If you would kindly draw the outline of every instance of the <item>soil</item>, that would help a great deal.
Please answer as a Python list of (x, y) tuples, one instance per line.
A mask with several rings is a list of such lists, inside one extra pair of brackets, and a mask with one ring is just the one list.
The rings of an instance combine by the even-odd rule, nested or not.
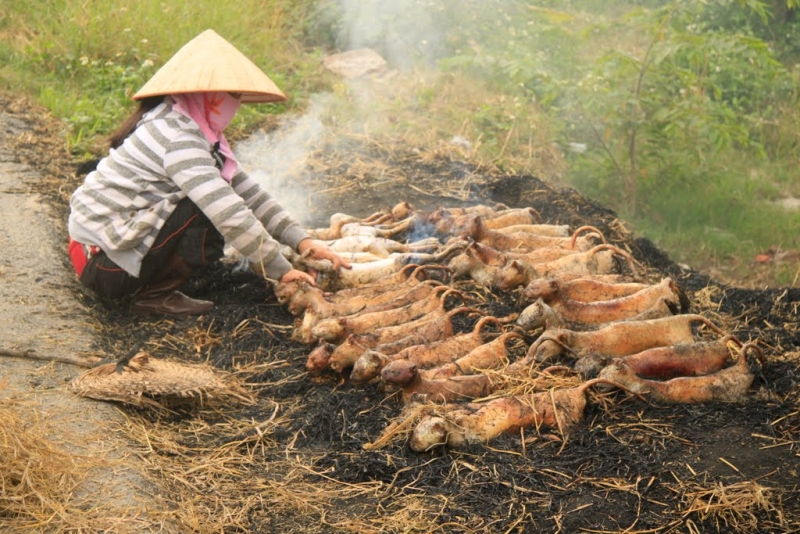
[[(131, 316), (117, 303), (104, 302), (86, 293), (73, 281), (62, 251), (67, 197), (80, 180), (74, 163), (59, 147), (56, 132), (33, 107), (18, 101), (1, 101), (5, 154), (5, 174), (15, 177), (2, 185), (3, 193), (36, 205), (46, 197), (50, 215), (15, 221), (28, 213), (24, 208), (1, 219), (5, 239), (13, 227), (45, 228), (43, 235), (32, 232), (23, 251), (4, 257), (0, 318), (36, 317), (36, 322), (6, 328), (4, 343), (48, 353), (94, 351), (120, 356), (139, 343), (153, 356), (199, 362), (243, 374), (259, 394), (258, 405), (203, 408), (172, 407), (172, 411), (153, 411), (74, 398), (64, 382), (79, 372), (66, 366), (0, 359), (5, 385), (0, 394), (28, 396), (40, 386), (23, 373), (49, 372), (46, 388), (57, 396), (64, 416), (51, 421), (53, 436), (69, 436), (88, 411), (99, 414), (87, 424), (94, 432), (123, 417), (170, 439), (148, 442), (145, 466), (135, 461), (129, 433), (109, 432), (115, 448), (131, 460), (131, 481), (140, 475), (164, 495), (165, 505), (212, 511), (187, 531), (262, 532), (580, 532), (725, 532), (800, 532), (799, 464), (800, 450), (800, 288), (745, 289), (724, 284), (688, 267), (677, 265), (651, 242), (630, 234), (614, 213), (569, 189), (556, 189), (532, 176), (505, 175), (442, 156), (428, 157), (410, 149), (389, 150), (375, 146), (319, 147), (319, 163), (297, 178), (310, 191), (304, 207), (317, 215), (310, 225), (327, 226), (327, 217), (337, 211), (363, 217), (405, 199), (419, 209), (482, 203), (535, 208), (546, 222), (577, 226), (591, 224), (646, 266), (650, 281), (669, 275), (687, 295), (690, 312), (700, 313), (743, 341), (756, 339), (767, 355), (747, 396), (735, 404), (661, 405), (624, 394), (591, 394), (584, 421), (565, 438), (553, 430), (530, 431), (459, 450), (441, 448), (421, 454), (412, 452), (401, 438), (381, 449), (365, 450), (402, 412), (398, 399), (374, 384), (357, 388), (339, 375), (307, 376), (304, 365), (311, 348), (290, 338), (294, 319), (277, 301), (269, 284), (223, 261), (184, 287), (185, 293), (216, 301), (214, 312), (198, 318), (160, 319)], [(219, 473), (210, 468), (203, 476), (170, 468), (232, 447), (248, 460)], [(517, 297), (460, 282), (480, 308), (499, 316), (515, 309)], [(363, 174), (351, 162), (330, 159), (350, 150), (400, 178), (389, 180)], [(238, 430), (259, 421), (272, 422), (276, 412), (281, 416), (257, 442), (242, 440)], [(459, 331), (470, 329), (475, 320), (460, 320)], [(35, 314), (36, 298), (45, 298), (41, 313)], [(34, 262), (30, 247), (41, 252)]]

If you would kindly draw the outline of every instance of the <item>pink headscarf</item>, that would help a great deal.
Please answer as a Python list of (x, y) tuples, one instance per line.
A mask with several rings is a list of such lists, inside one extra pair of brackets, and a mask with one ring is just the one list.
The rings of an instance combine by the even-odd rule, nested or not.
[(171, 95), (176, 103), (174, 109), (191, 118), (197, 123), (207, 140), (214, 145), (219, 144), (219, 152), (225, 157), (225, 161), (220, 171), (221, 175), (226, 181), (230, 182), (237, 168), (237, 161), (227, 141), (222, 132), (232, 121), (240, 105), (240, 100), (225, 92), (207, 92), (205, 93), (190, 93)]

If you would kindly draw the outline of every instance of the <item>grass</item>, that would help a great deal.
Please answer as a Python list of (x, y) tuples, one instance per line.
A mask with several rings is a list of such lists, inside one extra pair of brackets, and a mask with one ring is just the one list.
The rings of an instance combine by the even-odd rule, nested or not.
[[(745, 154), (728, 154), (729, 161), (704, 177), (708, 185), (695, 190), (689, 190), (670, 200), (660, 199), (668, 220), (667, 228), (657, 233), (673, 243), (668, 250), (685, 251), (687, 262), (715, 268), (731, 279), (752, 279), (760, 285), (769, 284), (797, 286), (798, 261), (757, 264), (755, 257), (771, 248), (787, 251), (800, 250), (800, 211), (781, 205), (781, 200), (800, 197), (800, 185), (796, 178), (796, 165), (793, 158), (766, 160), (751, 159)], [(773, 279), (763, 279), (769, 270)], [(686, 236), (681, 241), (672, 236)]]
[[(78, 161), (104, 153), (106, 136), (131, 110), (130, 96), (185, 42), (211, 26), (265, 70), (290, 97), (286, 104), (244, 107), (228, 132), (232, 139), (246, 138), (254, 129), (275, 127), (270, 117), (287, 111), (299, 115), (310, 111), (324, 94), (324, 108), (314, 108), (323, 124), (397, 144), (457, 147), (460, 158), (507, 172), (533, 174), (555, 184), (571, 184), (614, 209), (674, 257), (699, 268), (725, 271), (732, 279), (747, 279), (751, 257), (773, 245), (786, 250), (798, 249), (798, 214), (771, 202), (784, 197), (800, 198), (795, 166), (800, 152), (799, 117), (796, 91), (785, 89), (768, 114), (750, 127), (764, 151), (733, 146), (705, 154), (701, 168), (679, 147), (660, 147), (659, 156), (678, 170), (661, 178), (665, 185), (640, 194), (642, 209), (627, 215), (623, 196), (594, 165), (574, 165), (579, 156), (563, 150), (576, 137), (559, 99), (582, 58), (596, 57), (613, 46), (633, 56), (642, 52), (643, 39), (626, 15), (629, 5), (616, 1), (599, 13), (595, 2), (571, 2), (569, 8), (482, 5), (478, 19), (446, 3), (437, 4), (436, 23), (414, 24), (413, 9), (396, 11), (391, 21), (406, 32), (395, 41), (378, 41), (386, 17), (370, 29), (374, 47), (390, 58), (399, 43), (410, 58), (403, 73), (366, 87), (341, 81), (323, 68), (321, 57), (340, 44), (345, 27), (352, 38), (360, 20), (335, 1), (303, 2), (240, 0), (234, 10), (207, 0), (180, 5), (148, 0), (125, 6), (96, 0), (85, 1), (6, 0), (0, 23), (0, 89), (28, 94), (65, 122), (65, 144)], [(774, 266), (757, 283), (784, 285), (796, 283), (796, 265)], [(410, 8), (430, 9), (416, 0), (406, 0)]]
[[(719, 278), (751, 287), (776, 286), (797, 286), (800, 266), (792, 252), (800, 249), (800, 214), (794, 209), (782, 206), (781, 199), (800, 197), (800, 185), (794, 177), (796, 172), (791, 161), (775, 162), (752, 160), (742, 154), (731, 154), (725, 165), (716, 165), (700, 175), (685, 177), (686, 185), (648, 191), (646, 208), (633, 216), (620, 209), (621, 216), (630, 222), (635, 231), (650, 238), (675, 260), (712, 273)], [(771, 249), (790, 253), (788, 258), (778, 258), (760, 262), (755, 259)], [(584, 183), (610, 206), (615, 199), (602, 197), (602, 192)]]

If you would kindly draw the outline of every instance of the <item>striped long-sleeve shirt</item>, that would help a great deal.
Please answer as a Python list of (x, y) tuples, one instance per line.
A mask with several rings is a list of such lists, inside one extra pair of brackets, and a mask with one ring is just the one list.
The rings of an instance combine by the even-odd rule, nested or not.
[(263, 266), (267, 277), (278, 279), (291, 269), (289, 262), (280, 254), (279, 242), (296, 249), (300, 241), (308, 236), (301, 226), (240, 167), (229, 184), (221, 177), (211, 153), (211, 144), (192, 120), (172, 109), (173, 100), (166, 97), (165, 102), (146, 114), (135, 130), (120, 147), (111, 151), (73, 194), (70, 201), (69, 233), (71, 238), (81, 243), (100, 247), (112, 261), (135, 277), (139, 275), (142, 260), (153, 244), (160, 230), (179, 202), (187, 196), (198, 206), (220, 232), (227, 243), (256, 265)]

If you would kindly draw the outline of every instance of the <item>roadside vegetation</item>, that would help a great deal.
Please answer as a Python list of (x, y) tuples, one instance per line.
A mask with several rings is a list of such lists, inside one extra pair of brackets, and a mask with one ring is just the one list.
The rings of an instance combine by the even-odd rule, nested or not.
[[(78, 161), (102, 155), (106, 136), (132, 108), (130, 97), (178, 48), (205, 28), (213, 28), (260, 65), (291, 98), (283, 105), (247, 106), (234, 124), (233, 137), (242, 137), (287, 112), (301, 115), (324, 99), (323, 123), (333, 131), (416, 147), (445, 147), (474, 162), (515, 173), (529, 173), (556, 184), (569, 185), (615, 210), (639, 234), (651, 238), (675, 259), (728, 280), (760, 285), (800, 285), (800, 236), (800, 210), (785, 207), (800, 198), (800, 27), (793, 0), (719, 0), (704, 2), (677, 0), (482, 0), (302, 1), (240, 0), (234, 5), (206, 0), (182, 4), (148, 0), (121, 3), (92, 0), (5, 0), (0, 17), (0, 89), (28, 95), (65, 122), (64, 140)], [(363, 87), (349, 85), (325, 70), (321, 58), (332, 52), (359, 47), (374, 48), (401, 74), (382, 82), (365, 100)]]

